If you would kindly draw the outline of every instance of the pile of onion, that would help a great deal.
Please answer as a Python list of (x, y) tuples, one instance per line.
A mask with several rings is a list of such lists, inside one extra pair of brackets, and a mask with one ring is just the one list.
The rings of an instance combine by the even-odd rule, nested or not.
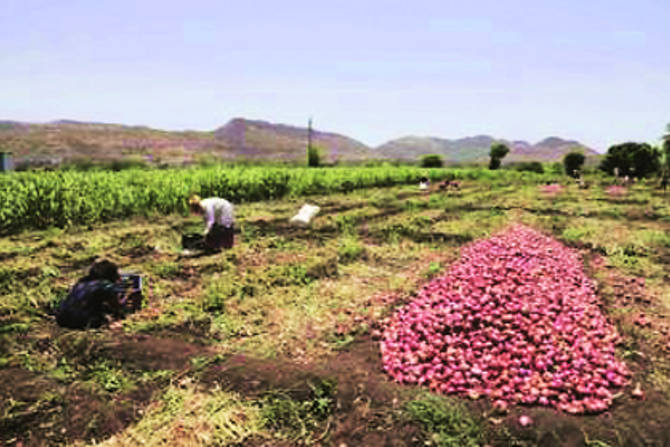
[(388, 320), (382, 337), (381, 350), (384, 369), (399, 383), (427, 385), (433, 391), (476, 398), (487, 397), (502, 411), (512, 404), (547, 405), (574, 414), (604, 411), (610, 406), (616, 389), (629, 383), (630, 372), (624, 363), (615, 357), (615, 344), (620, 340), (616, 330), (601, 313), (593, 283), (585, 274), (578, 254), (549, 237), (524, 226), (514, 226), (501, 234), (466, 246), (462, 251), (460, 260), (451, 266), (447, 273), (424, 286), (413, 301), (402, 308)]
[(606, 190), (607, 194), (611, 196), (618, 197), (626, 195), (627, 191), (625, 187), (617, 185), (612, 185), (606, 188)]
[(544, 185), (540, 185), (539, 187), (540, 191), (546, 194), (551, 195), (555, 195), (563, 192), (565, 190), (564, 189), (563, 185), (554, 183), (552, 184)]

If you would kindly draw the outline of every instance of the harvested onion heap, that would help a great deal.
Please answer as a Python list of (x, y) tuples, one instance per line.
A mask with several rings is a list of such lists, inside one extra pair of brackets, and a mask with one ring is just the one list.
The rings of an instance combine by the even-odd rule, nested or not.
[(452, 265), (448, 272), (422, 288), (416, 298), (390, 318), (383, 334), (381, 349), (384, 369), (398, 382), (427, 385), (434, 391), (477, 398), (489, 397), (495, 407), (504, 410), (511, 404), (535, 404), (554, 407), (573, 414), (604, 411), (612, 404), (613, 390), (627, 384), (630, 373), (624, 363), (615, 358), (615, 345), (619, 339), (616, 329), (607, 321), (599, 310), (593, 284), (585, 274), (577, 253), (554, 240), (526, 227), (516, 226), (502, 234), (470, 245), (463, 249), (460, 261)]

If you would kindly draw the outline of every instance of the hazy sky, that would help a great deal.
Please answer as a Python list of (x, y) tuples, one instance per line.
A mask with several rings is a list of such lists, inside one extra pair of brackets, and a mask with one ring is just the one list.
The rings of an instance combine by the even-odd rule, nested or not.
[(47, 121), (61, 118), (146, 125), (159, 128), (211, 130), (238, 116), (304, 126), (311, 115), (318, 129), (343, 133), (373, 146), (407, 134), (453, 138), (486, 133), (502, 138), (536, 140), (552, 135), (575, 138), (602, 151), (610, 144), (627, 140), (656, 142), (670, 118), (670, 5), (667, 0), (462, 1), (364, 1), (186, 1), (0, 0), (0, 119)]

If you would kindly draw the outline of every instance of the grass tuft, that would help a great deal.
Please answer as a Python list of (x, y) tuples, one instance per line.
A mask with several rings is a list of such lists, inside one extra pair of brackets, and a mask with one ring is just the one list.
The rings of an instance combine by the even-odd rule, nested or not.
[(481, 446), (484, 440), (484, 430), (482, 422), (474, 417), (460, 404), (449, 399), (431, 394), (425, 394), (419, 399), (411, 401), (406, 404), (406, 410), (412, 420), (419, 423), (428, 435), (425, 445), (432, 445), (440, 447), (446, 447)]

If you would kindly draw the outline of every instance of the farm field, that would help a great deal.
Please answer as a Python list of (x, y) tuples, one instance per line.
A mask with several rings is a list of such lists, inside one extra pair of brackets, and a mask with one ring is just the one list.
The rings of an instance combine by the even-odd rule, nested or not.
[[(202, 229), (200, 219), (180, 214), (193, 185), (184, 188), (170, 206), (143, 217), (135, 212), (66, 220), (69, 228), (20, 229), (21, 216), (15, 215), (0, 242), (0, 442), (9, 445), (82, 445), (397, 446), (534, 446), (661, 446), (670, 444), (670, 194), (663, 195), (652, 183), (638, 183), (626, 189), (608, 189), (610, 180), (599, 177), (588, 178), (591, 188), (583, 190), (559, 176), (502, 174), (486, 177), (459, 171), (460, 190), (420, 192), (415, 184), (401, 185), (419, 175), (418, 170), (382, 188), (367, 184), (312, 189), (256, 197), (238, 197), (236, 247), (215, 255), (191, 256), (181, 249), (181, 234)], [(460, 257), (461, 249), (520, 224), (552, 237), (574, 250), (596, 287), (600, 310), (621, 336), (615, 354), (630, 369), (630, 382), (620, 389), (607, 410), (581, 416), (538, 405), (512, 405), (507, 412), (494, 408), (490, 399), (430, 393), (427, 386), (397, 384), (383, 369), (380, 342), (389, 319), (434, 278), (440, 278)], [(141, 272), (146, 278), (146, 304), (139, 312), (98, 330), (76, 331), (59, 328), (49, 310), (98, 256), (113, 260), (125, 271)], [(307, 201), (322, 207), (310, 228), (290, 227), (288, 219)], [(434, 170), (431, 178), (445, 178), (449, 170)], [(533, 423), (519, 424), (520, 416), (529, 416)], [(565, 184), (549, 187), (544, 184), (558, 179)], [(204, 193), (227, 193), (213, 186)], [(637, 384), (645, 396), (633, 396)]]
[[(85, 225), (139, 215), (150, 216), (155, 214), (186, 213), (188, 196), (196, 192), (202, 196), (221, 196), (238, 203), (281, 198), (287, 196), (309, 195), (351, 191), (360, 188), (415, 183), (422, 175), (427, 175), (433, 180), (439, 180), (448, 174), (443, 170), (425, 170), (414, 167), (393, 167), (329, 168), (325, 169), (260, 166), (214, 166), (183, 169), (131, 169), (119, 172), (98, 170), (90, 171), (22, 172), (0, 177), (0, 235), (10, 234), (26, 229), (42, 229), (54, 226), (61, 228), (79, 224)], [(523, 178), (529, 175), (513, 171), (505, 173), (504, 178)], [(465, 170), (456, 174), (473, 174), (474, 170)], [(493, 174), (494, 179), (501, 174)]]

